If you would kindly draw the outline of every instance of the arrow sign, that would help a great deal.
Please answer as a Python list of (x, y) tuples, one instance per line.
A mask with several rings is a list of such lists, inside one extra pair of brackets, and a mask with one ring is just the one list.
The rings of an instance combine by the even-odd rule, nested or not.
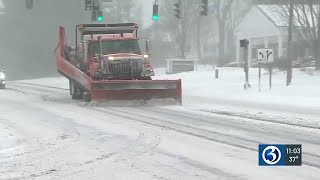
[(270, 63), (274, 61), (274, 56), (273, 49), (258, 49), (257, 51), (257, 55), (259, 62)]

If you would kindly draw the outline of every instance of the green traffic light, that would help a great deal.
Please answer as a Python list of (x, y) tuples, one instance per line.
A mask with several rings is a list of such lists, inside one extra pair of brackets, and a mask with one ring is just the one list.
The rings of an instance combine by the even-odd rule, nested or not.
[(101, 16), (100, 16), (96, 19), (101, 22), (102, 20), (103, 22), (103, 17)]
[(159, 17), (160, 16), (154, 15), (153, 18), (154, 21), (158, 21)]

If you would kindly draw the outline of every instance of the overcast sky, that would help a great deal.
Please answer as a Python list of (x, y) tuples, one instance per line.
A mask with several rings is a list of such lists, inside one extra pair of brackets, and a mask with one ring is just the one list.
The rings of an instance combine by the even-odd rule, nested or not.
[(2, 0), (0, 0), (0, 9), (4, 8), (4, 5)]
[[(153, 0), (137, 0), (135, 1), (143, 6), (144, 16), (143, 15), (144, 19), (144, 26), (147, 26), (151, 24), (152, 22), (152, 6), (154, 2)], [(1, 9), (5, 8), (4, 7), (3, 0), (0, 0), (0, 12), (1, 14)]]
[(153, 0), (135, 0), (138, 2), (143, 6), (144, 12), (144, 24), (145, 22), (144, 26), (147, 26), (152, 23), (152, 8), (153, 8), (152, 6), (154, 2)]

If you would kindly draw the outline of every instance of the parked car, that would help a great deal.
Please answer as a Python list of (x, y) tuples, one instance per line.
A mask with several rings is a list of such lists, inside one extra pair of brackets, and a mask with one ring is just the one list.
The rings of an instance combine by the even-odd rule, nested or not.
[(5, 89), (6, 83), (5, 85), (6, 74), (5, 76), (5, 71), (3, 70), (1, 71), (0, 72), (0, 89)]
[(316, 61), (308, 61), (310, 62), (306, 62), (300, 65), (300, 70), (302, 71), (306, 71), (306, 68), (312, 67), (316, 67)]

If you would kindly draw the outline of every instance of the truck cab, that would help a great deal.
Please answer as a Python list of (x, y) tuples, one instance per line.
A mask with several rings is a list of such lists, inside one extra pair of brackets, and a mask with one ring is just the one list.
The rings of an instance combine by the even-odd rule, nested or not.
[[(154, 76), (154, 72), (150, 62), (149, 55), (141, 52), (138, 36), (134, 36), (134, 31), (138, 28), (133, 23), (132, 26), (118, 27), (105, 28), (89, 27), (87, 26), (82, 28), (82, 41), (77, 49), (80, 56), (76, 56), (81, 60), (85, 67), (82, 69), (91, 77), (96, 80), (151, 80), (151, 76)], [(148, 52), (148, 43), (146, 40), (146, 52)]]

